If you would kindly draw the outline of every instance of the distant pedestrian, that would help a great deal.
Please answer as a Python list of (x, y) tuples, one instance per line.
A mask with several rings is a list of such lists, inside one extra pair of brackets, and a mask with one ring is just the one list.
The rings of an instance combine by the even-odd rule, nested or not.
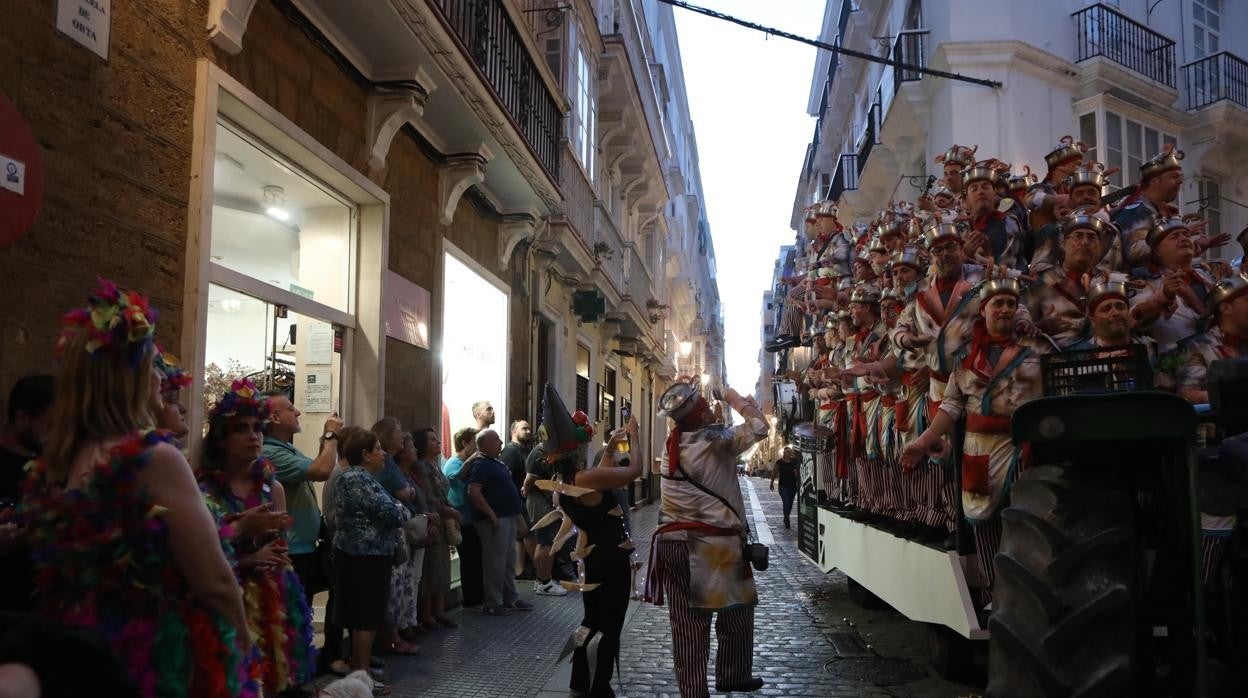
[(455, 628), (459, 626), (446, 613), (445, 601), (450, 589), (450, 546), (462, 543), (463, 514), (450, 505), (447, 495), (450, 484), (437, 462), (441, 444), (436, 432), (431, 427), (414, 432), (414, 442), (418, 458), (413, 470), (431, 505), (438, 515), (437, 521), (440, 535), (437, 540), (426, 548), (423, 573), (419, 593), (421, 627), (428, 632), (440, 627)]
[(783, 505), (783, 518), (785, 529), (791, 528), (791, 512), (798, 489), (800, 461), (794, 449), (786, 446), (783, 450), (781, 459), (777, 460), (773, 469), (769, 486), (772, 491), (776, 488), (776, 480), (779, 479), (779, 492)]

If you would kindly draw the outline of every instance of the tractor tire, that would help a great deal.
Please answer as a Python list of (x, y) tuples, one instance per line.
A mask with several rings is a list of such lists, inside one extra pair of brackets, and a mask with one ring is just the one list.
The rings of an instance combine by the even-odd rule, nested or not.
[(1138, 635), (1134, 620), (1140, 564), (1136, 509), (1133, 494), (1116, 486), (1111, 473), (1061, 464), (1031, 468), (1012, 486), (1010, 506), (1003, 511), (1002, 545), (994, 560), (996, 575), (993, 611), (989, 622), (990, 644), (987, 695), (1002, 698), (1042, 698), (1141, 695), (1137, 655)]

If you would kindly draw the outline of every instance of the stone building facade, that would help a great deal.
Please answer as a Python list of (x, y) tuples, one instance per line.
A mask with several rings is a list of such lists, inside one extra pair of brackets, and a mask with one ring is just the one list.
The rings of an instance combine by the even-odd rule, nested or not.
[[(30, 126), (43, 157), (45, 198), (29, 233), (0, 252), (0, 282), (14, 306), (0, 321), (0, 383), (48, 370), (59, 314), (80, 303), (97, 274), (148, 293), (161, 312), (158, 340), (193, 369), (192, 419), (202, 418), (213, 375), (245, 373), (293, 390), (309, 424), (336, 410), (352, 423), (370, 424), (383, 414), (445, 430), (466, 423), (466, 402), (491, 398), (504, 420), (538, 415), (541, 383), (549, 380), (604, 427), (621, 424), (621, 406), (642, 417), (647, 443), (662, 441), (652, 403), (676, 374), (679, 344), (696, 331), (698, 342), (723, 347), (713, 262), (671, 9), (653, 2), (498, 0), (393, 0), (349, 7), (331, 0), (134, 0), (112, 4), (106, 60), (57, 31), (55, 3), (5, 2), (0, 9), (0, 90)], [(602, 302), (601, 314), (575, 307), (574, 297)], [(702, 367), (722, 383), (722, 360)]]

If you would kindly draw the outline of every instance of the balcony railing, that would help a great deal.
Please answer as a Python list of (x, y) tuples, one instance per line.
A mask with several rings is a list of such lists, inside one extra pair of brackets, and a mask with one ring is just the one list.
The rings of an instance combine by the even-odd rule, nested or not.
[(857, 169), (856, 174), (860, 175), (866, 164), (875, 144), (877, 144), (879, 133), (879, 125), (881, 114), (881, 105), (877, 101), (867, 111), (867, 121), (859, 147), (856, 162)]
[(1074, 13), (1077, 35), (1076, 39), (1077, 63), (1099, 56), (1103, 56), (1157, 82), (1174, 87), (1175, 60), (1174, 51), (1175, 42), (1103, 4), (1097, 4)]
[[(925, 69), (925, 40), (928, 30), (902, 30), (898, 35), (891, 52), (892, 59), (901, 63)], [(920, 80), (923, 74), (917, 70), (911, 68), (889, 67), (893, 74), (893, 87), (894, 95), (900, 88), (901, 84)]]
[(859, 171), (856, 154), (842, 154), (839, 159), (826, 198), (833, 201), (837, 201), (845, 191), (857, 190), (858, 184), (858, 177)]
[(651, 278), (638, 253), (635, 248), (629, 247), (625, 253), (629, 258), (629, 267), (625, 293), (638, 307), (643, 314), (649, 312), (646, 308), (646, 302), (654, 297)]
[(1222, 100), (1229, 100), (1248, 109), (1248, 62), (1228, 52), (1220, 52), (1183, 66), (1187, 108), (1191, 110), (1199, 109)]
[(535, 62), (528, 52), (520, 32), (526, 31), (515, 26), (501, 0), (434, 0), (433, 5), (437, 8), (466, 55), (470, 57), (483, 78), (528, 144), (536, 158), (554, 181), (558, 181), (560, 162), (559, 148), (561, 125), (561, 115), (557, 100), (547, 87)]
[(624, 259), (630, 252), (624, 245), (622, 237), (604, 202), (598, 199), (595, 209), (596, 214), (592, 237), (594, 249), (602, 251), (596, 253), (598, 264), (620, 295), (626, 295), (626, 281), (624, 271)]

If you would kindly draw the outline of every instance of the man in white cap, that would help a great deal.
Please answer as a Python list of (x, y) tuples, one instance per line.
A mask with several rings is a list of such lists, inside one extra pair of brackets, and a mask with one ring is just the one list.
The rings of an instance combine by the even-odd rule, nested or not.
[(730, 427), (716, 421), (708, 401), (689, 382), (672, 385), (659, 399), (660, 415), (673, 419), (662, 458), (662, 498), (658, 525), (652, 542), (646, 598), (661, 606), (666, 598), (673, 635), (673, 656), (681, 698), (705, 698), (709, 695), (706, 676), (712, 618), (715, 614), (718, 645), (715, 668), (717, 692), (749, 692), (762, 688), (764, 681), (752, 675), (754, 606), (759, 602), (750, 565), (743, 554), (749, 531), (736, 470), (736, 457), (769, 434), (768, 423), (752, 399), (728, 388), (723, 400), (746, 418), (742, 424)]

